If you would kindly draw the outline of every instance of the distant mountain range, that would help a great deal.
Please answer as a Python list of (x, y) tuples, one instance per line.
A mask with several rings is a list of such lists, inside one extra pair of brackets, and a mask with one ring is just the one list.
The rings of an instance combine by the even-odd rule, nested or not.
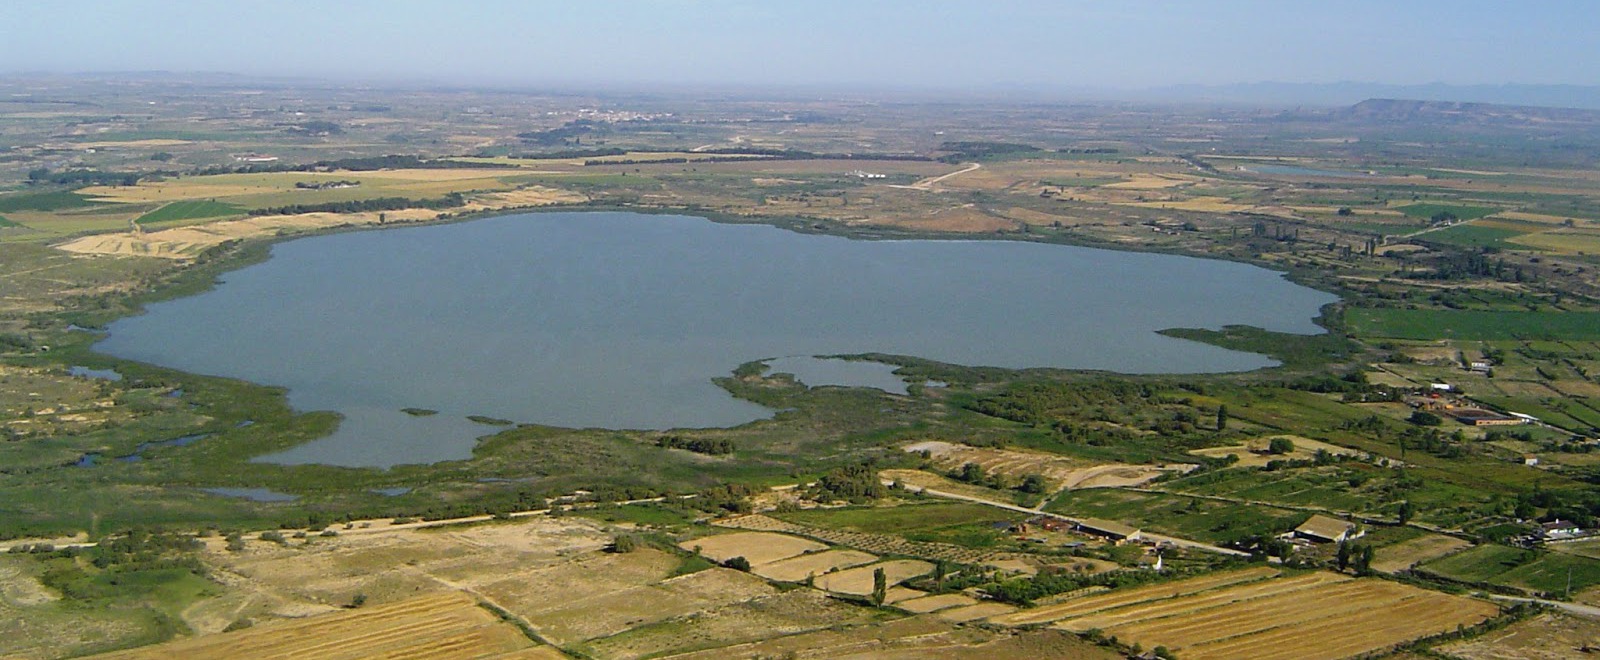
[(1346, 106), (1370, 99), (1408, 99), (1464, 103), (1479, 103), (1560, 108), (1578, 108), (1600, 110), (1600, 86), (1521, 84), (1487, 85), (1452, 85), (1439, 83), (1420, 85), (1401, 85), (1349, 82), (1327, 83), (1287, 83), (1264, 82), (1213, 86), (1197, 85), (1181, 85), (1148, 89), (1131, 94), (1150, 100), (1213, 102), (1245, 104)]
[(1334, 116), (1347, 119), (1383, 122), (1422, 122), (1468, 124), (1539, 124), (1547, 126), (1579, 124), (1592, 125), (1600, 122), (1600, 109), (1557, 107), (1545, 107), (1471, 102), (1386, 99), (1369, 99), (1334, 112)]

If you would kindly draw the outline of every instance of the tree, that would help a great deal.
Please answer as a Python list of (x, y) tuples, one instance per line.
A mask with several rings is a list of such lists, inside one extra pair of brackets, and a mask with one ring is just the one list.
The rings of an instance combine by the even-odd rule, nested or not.
[(1047, 481), (1041, 475), (1035, 474), (1030, 474), (1025, 476), (1018, 489), (1024, 493), (1037, 494), (1045, 492), (1047, 485)]
[(367, 595), (363, 593), (358, 593), (353, 596), (348, 607), (352, 609), (364, 606), (368, 599)]
[(977, 463), (967, 463), (963, 465), (960, 474), (960, 480), (970, 483), (981, 483), (984, 479), (984, 472), (982, 466)]
[(1220, 432), (1226, 429), (1227, 424), (1229, 417), (1228, 411), (1226, 405), (1219, 405), (1216, 414), (1216, 430)]
[(1443, 423), (1443, 419), (1438, 415), (1428, 411), (1418, 410), (1412, 413), (1408, 420), (1413, 424), (1420, 426), (1438, 426)]
[(1355, 572), (1359, 575), (1364, 575), (1371, 572), (1370, 566), (1374, 556), (1374, 548), (1369, 545), (1362, 545), (1352, 552), (1351, 564)]
[(744, 556), (735, 556), (722, 563), (724, 567), (747, 572), (751, 570), (750, 562)]
[(1294, 452), (1295, 448), (1294, 443), (1290, 439), (1282, 437), (1275, 437), (1270, 440), (1268, 448), (1268, 453), (1273, 454), (1289, 454)]
[(1349, 207), (1340, 207), (1337, 211), (1337, 215), (1346, 217), (1354, 215), (1353, 209)]
[(1399, 523), (1403, 525), (1409, 523), (1415, 513), (1415, 507), (1408, 499), (1401, 502), (1397, 515)]
[(885, 572), (882, 568), (875, 568), (873, 575), (874, 584), (871, 596), (871, 600), (874, 606), (881, 606), (886, 599), (887, 593), (887, 580)]
[(626, 534), (622, 534), (614, 537), (610, 550), (615, 553), (629, 553), (637, 550), (637, 542), (634, 536)]
[(1338, 546), (1336, 554), (1336, 563), (1338, 570), (1343, 571), (1349, 567), (1351, 558), (1351, 549), (1347, 541), (1341, 541)]

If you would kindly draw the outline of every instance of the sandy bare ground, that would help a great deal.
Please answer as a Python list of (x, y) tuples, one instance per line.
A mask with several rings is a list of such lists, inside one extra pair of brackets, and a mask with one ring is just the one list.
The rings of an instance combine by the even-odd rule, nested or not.
[(890, 187), (923, 190), (933, 190), (934, 186), (953, 177), (980, 169), (982, 165), (978, 163), (970, 163), (961, 169), (956, 171), (936, 176), (926, 178), (909, 185), (904, 186), (896, 185), (890, 185)]
[[(1237, 467), (1261, 467), (1273, 460), (1308, 460), (1314, 458), (1319, 449), (1334, 455), (1360, 456), (1362, 452), (1299, 436), (1289, 435), (1274, 435), (1260, 438), (1244, 444), (1193, 450), (1187, 453), (1195, 455), (1216, 458), (1231, 455), (1238, 457)], [(1286, 454), (1269, 454), (1265, 452), (1274, 438), (1286, 438), (1294, 444), (1294, 451)]]
[(1047, 453), (1005, 449), (979, 448), (941, 441), (924, 441), (905, 446), (904, 450), (912, 453), (927, 452), (934, 463), (945, 470), (956, 470), (968, 463), (975, 463), (983, 467), (986, 474), (1001, 474), (1014, 481), (1019, 481), (1032, 473), (1044, 477), (1054, 489), (1071, 489), (1139, 486), (1148, 483), (1165, 473), (1175, 471), (1186, 472), (1195, 468), (1194, 464), (1175, 464), (1158, 466), (1122, 464), (1095, 464)]
[(811, 540), (784, 534), (764, 532), (736, 532), (694, 539), (678, 544), (681, 548), (698, 553), (707, 558), (720, 563), (736, 557), (743, 557), (753, 566), (761, 566), (811, 553), (819, 553), (828, 549), (827, 545)]

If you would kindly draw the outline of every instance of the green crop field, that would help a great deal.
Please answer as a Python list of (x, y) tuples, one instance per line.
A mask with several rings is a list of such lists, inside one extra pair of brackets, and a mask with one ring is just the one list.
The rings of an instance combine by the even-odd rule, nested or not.
[(1524, 235), (1528, 233), (1497, 227), (1488, 227), (1464, 224), (1417, 236), (1417, 241), (1434, 242), (1466, 247), (1481, 247), (1498, 245), (1509, 239)]
[(1471, 220), (1484, 217), (1498, 212), (1502, 209), (1490, 207), (1471, 206), (1434, 203), (1417, 203), (1397, 208), (1407, 216), (1427, 219), (1441, 213), (1449, 213), (1461, 220)]
[(1600, 340), (1600, 313), (1588, 312), (1417, 310), (1378, 308), (1355, 308), (1347, 311), (1345, 320), (1356, 334), (1364, 336), (1422, 340), (1445, 339), (1499, 340), (1528, 339), (1578, 340)]
[(1484, 545), (1427, 563), (1422, 566), (1425, 571), (1453, 579), (1469, 582), (1483, 582), (1538, 591), (1557, 597), (1564, 596), (1569, 582), (1573, 592), (1600, 583), (1600, 561), (1576, 554), (1519, 549), (1500, 545)]
[(99, 204), (73, 192), (60, 191), (45, 193), (28, 193), (9, 195), (0, 195), (0, 212), (31, 211), (50, 211), (95, 206)]
[(232, 205), (208, 200), (194, 200), (169, 203), (137, 218), (135, 223), (144, 224), (209, 218), (241, 214), (242, 210)]

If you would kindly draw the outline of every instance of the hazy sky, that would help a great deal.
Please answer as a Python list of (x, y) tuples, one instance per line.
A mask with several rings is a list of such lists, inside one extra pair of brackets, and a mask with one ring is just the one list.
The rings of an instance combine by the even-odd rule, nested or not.
[(1489, 1), (1475, 0), (954, 0), (690, 0), (442, 1), (400, 0), (149, 1), (0, 0), (0, 72), (199, 71), (476, 83), (688, 83), (853, 84), (970, 88), (1001, 84), (1037, 86), (1135, 88), (1187, 83), (1220, 84), (1243, 82), (1524, 83), (1599, 84), (1600, 2), (1588, 0)]

